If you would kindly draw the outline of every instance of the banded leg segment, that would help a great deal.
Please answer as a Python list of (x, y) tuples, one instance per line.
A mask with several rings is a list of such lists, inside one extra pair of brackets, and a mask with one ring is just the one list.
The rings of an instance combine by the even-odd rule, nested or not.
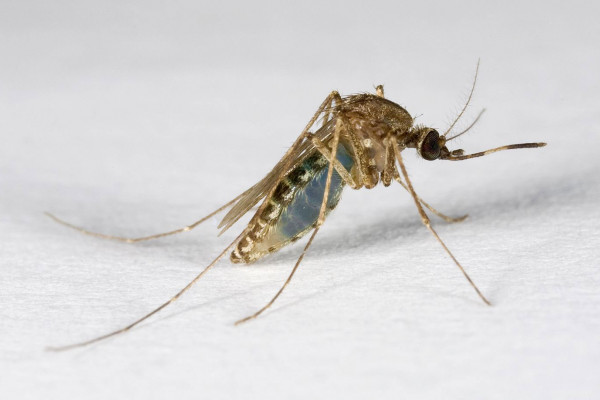
[[(455, 223), (464, 221), (468, 217), (468, 213), (460, 217), (451, 217), (444, 214), (440, 212), (434, 208), (418, 196), (417, 196), (421, 204), (433, 213), (445, 221), (449, 223)], [(395, 171), (394, 179), (407, 191), (411, 193), (407, 186), (400, 178), (397, 171)]]
[(49, 347), (45, 350), (52, 351), (62, 351), (85, 346), (95, 343), (126, 332), (152, 316), (156, 314), (174, 302), (186, 292), (196, 283), (230, 251), (246, 231), (245, 230), (207, 266), (192, 280), (181, 290), (167, 301), (142, 317), (122, 328), (101, 336), (85, 341), (69, 345), (56, 347)]
[(393, 177), (398, 174), (395, 167), (395, 160), (393, 148), (391, 143), (394, 138), (390, 132), (387, 136), (387, 143), (385, 149), (385, 161), (383, 170), (381, 174), (381, 178), (382, 182), (386, 187), (390, 185)]
[(458, 261), (431, 225), (429, 218), (424, 211), (420, 200), (413, 187), (407, 172), (401, 155), (401, 151), (395, 140), (393, 143), (395, 154), (401, 169), (402, 174), (406, 182), (406, 185), (416, 205), (418, 211), (421, 217), (422, 222), (438, 241), (463, 274), (473, 288), (485, 304), (492, 305), (483, 295)]
[[(310, 237), (301, 254), (297, 260), (290, 274), (282, 286), (272, 299), (263, 307), (253, 314), (237, 321), (235, 326), (253, 319), (257, 317), (270, 307), (282, 293), (291, 281), (305, 255), (310, 247), (315, 237), (324, 221), (330, 187), (334, 168), (334, 164), (330, 161), (329, 165), (323, 198), (321, 205), (319, 215), (313, 232)], [(340, 119), (338, 118), (332, 143), (332, 147), (331, 160), (336, 160), (336, 156), (342, 123)]]
[(249, 189), (235, 198), (211, 213), (197, 221), (185, 227), (171, 231), (161, 233), (142, 237), (132, 238), (109, 235), (90, 231), (72, 224), (63, 220), (48, 212), (45, 212), (46, 215), (56, 222), (62, 225), (75, 230), (83, 234), (100, 238), (105, 239), (119, 241), (129, 243), (151, 240), (180, 233), (190, 231), (199, 225), (232, 205), (247, 193), (249, 192)]
[(323, 110), (324, 115), (323, 118), (322, 122), (321, 127), (325, 126), (329, 121), (331, 116), (333, 115), (333, 111), (342, 101), (342, 99), (338, 92), (335, 91), (330, 94), (330, 100)]

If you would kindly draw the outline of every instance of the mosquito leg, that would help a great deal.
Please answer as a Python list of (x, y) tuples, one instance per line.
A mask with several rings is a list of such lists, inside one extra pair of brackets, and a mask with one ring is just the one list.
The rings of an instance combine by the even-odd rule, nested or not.
[(340, 113), (339, 117), (342, 121), (346, 135), (348, 136), (348, 140), (354, 154), (354, 160), (357, 168), (353, 168), (356, 174), (355, 181), (358, 185), (357, 189), (361, 188), (365, 182), (365, 177), (364, 162), (365, 154), (364, 149), (357, 135), (352, 128), (350, 123), (347, 118), (344, 114)]
[(386, 140), (387, 142), (385, 146), (385, 161), (383, 170), (381, 174), (381, 178), (383, 185), (387, 187), (390, 185), (395, 173), (397, 174), (395, 167), (395, 158), (393, 148), (391, 143), (393, 139), (391, 133), (388, 133)]
[[(316, 228), (320, 228), (320, 227), (324, 222), (328, 199), (332, 178), (334, 168), (334, 164), (330, 162), (329, 164), (327, 177), (324, 191), (323, 200), (321, 205), (318, 219), (316, 224)], [(337, 160), (336, 158), (340, 136), (342, 128), (343, 122), (341, 118), (338, 118), (336, 122), (335, 132), (333, 138), (332, 145), (331, 160)]]
[(323, 110), (324, 115), (322, 121), (322, 125), (320, 126), (325, 126), (329, 121), (335, 107), (334, 104), (334, 101), (336, 106), (340, 104), (341, 100), (341, 96), (339, 94), (335, 95), (332, 93), (330, 100)]
[[(360, 139), (352, 128), (348, 119), (344, 114), (340, 113), (339, 112), (338, 119), (341, 120), (340, 135), (342, 129), (347, 135), (358, 165), (358, 175), (355, 180), (340, 163), (336, 158), (333, 162), (334, 167), (338, 173), (351, 188), (356, 189), (360, 189), (364, 184), (364, 180), (369, 171), (364, 148), (360, 141)], [(329, 150), (320, 139), (313, 135), (311, 139), (316, 148), (321, 152), (328, 161), (332, 162), (332, 157)]]
[[(290, 274), (282, 286), (272, 299), (263, 307), (253, 314), (237, 321), (235, 326), (253, 319), (257, 317), (270, 307), (282, 293), (293, 277), (313, 241), (313, 240), (324, 221), (330, 187), (334, 168), (334, 164), (330, 162), (329, 165), (323, 198), (320, 209), (319, 216), (316, 222), (314, 230), (292, 270)], [(332, 146), (333, 145), (331, 159), (335, 161), (342, 123), (341, 119), (339, 117), (336, 122), (336, 126)]]
[[(388, 136), (388, 144), (386, 147), (386, 158), (383, 172), (382, 173), (382, 181), (385, 186), (389, 186), (391, 182), (392, 177), (406, 190), (410, 192), (408, 188), (401, 179), (395, 165), (395, 159), (391, 136)], [(419, 200), (423, 206), (439, 217), (450, 223), (460, 222), (466, 219), (467, 215), (461, 217), (455, 218), (450, 217), (438, 211), (419, 197)]]
[(355, 170), (357, 177), (353, 180), (357, 186), (356, 190), (364, 186), (371, 188), (374, 186), (377, 181), (377, 177), (370, 167), (368, 158), (365, 150), (365, 146), (361, 139), (353, 129), (346, 115), (339, 113), (338, 116), (342, 123), (342, 127), (352, 149), (356, 166)]
[[(453, 223), (460, 222), (464, 221), (468, 216), (468, 214), (462, 215), (464, 216), (454, 218), (446, 215), (440, 212), (431, 206), (429, 204), (419, 197), (418, 197), (421, 204), (433, 213), (442, 219), (449, 223)], [(403, 181), (400, 178), (396, 170), (393, 178), (406, 190), (411, 193), (409, 189)]]
[(483, 295), (461, 265), (448, 248), (433, 228), (428, 217), (422, 208), (420, 200), (415, 191), (409, 178), (401, 155), (401, 151), (396, 141), (393, 141), (394, 150), (408, 189), (412, 196), (422, 220), (423, 224), (427, 227), (461, 271), (467, 280), (479, 296), (487, 305), (492, 305)]
[(203, 218), (185, 227), (175, 230), (143, 237), (131, 238), (115, 236), (90, 231), (74, 225), (63, 220), (48, 212), (45, 212), (46, 215), (56, 222), (84, 234), (105, 239), (120, 241), (128, 243), (132, 243), (155, 239), (184, 232), (190, 231), (205, 221), (229, 207), (246, 194), (249, 189), (232, 200)]
[(85, 346), (95, 343), (126, 332), (150, 317), (159, 312), (175, 301), (187, 291), (207, 272), (234, 247), (243, 235), (247, 233), (245, 229), (230, 245), (221, 252), (218, 256), (181, 290), (167, 301), (149, 313), (138, 319), (125, 327), (95, 338), (85, 341), (69, 345), (56, 347), (48, 347), (47, 351), (62, 351)]
[[(370, 173), (369, 166), (364, 146), (357, 134), (354, 131), (346, 115), (340, 112), (337, 117), (341, 121), (340, 134), (341, 137), (341, 129), (345, 132), (354, 153), (357, 166), (356, 170), (358, 176), (354, 179), (350, 180), (345, 172), (340, 170), (344, 167), (334, 162), (334, 166), (338, 172), (346, 182), (350, 186), (354, 189), (358, 189), (364, 186), (366, 177), (369, 176), (369, 181), (373, 187), (372, 181), (374, 178)], [(315, 138), (313, 135), (313, 143), (328, 160), (331, 161), (331, 156), (328, 155), (329, 151), (325, 146), (319, 145), (320, 139), (314, 140)], [(336, 101), (342, 101), (339, 97)], [(351, 186), (353, 181), (355, 186)]]
[(369, 152), (372, 148), (371, 140), (361, 138), (353, 129), (347, 116), (341, 113), (340, 116), (344, 125), (345, 131), (350, 140), (349, 140), (355, 155), (355, 159), (361, 187), (364, 186), (369, 189), (374, 187), (378, 181), (379, 175), (375, 165), (375, 161), (371, 156)]
[(344, 181), (347, 184), (353, 189), (359, 189), (360, 185), (354, 181), (354, 179), (344, 166), (340, 163), (338, 159), (332, 159), (332, 154), (326, 146), (320, 139), (315, 136), (312, 136), (313, 143), (319, 152), (331, 163), (332, 163), (335, 169)]
[[(395, 160), (394, 151), (392, 143), (393, 138), (388, 134), (386, 149), (386, 156), (384, 168), (382, 175), (382, 181), (385, 186), (389, 186), (391, 182), (392, 177), (406, 190), (410, 193), (410, 191), (401, 179), (395, 165)], [(431, 211), (431, 212), (450, 223), (459, 222), (467, 218), (467, 215), (457, 218), (450, 217), (438, 211), (432, 207), (422, 199), (419, 197), (421, 204)]]
[(264, 306), (259, 310), (253, 314), (235, 322), (235, 325), (239, 325), (243, 323), (256, 318), (271, 306), (281, 294), (287, 286), (292, 279), (301, 262), (302, 261), (319, 229), (320, 228), (316, 227), (309, 239), (300, 256), (297, 260), (290, 274), (286, 280), (283, 285), (271, 300)]

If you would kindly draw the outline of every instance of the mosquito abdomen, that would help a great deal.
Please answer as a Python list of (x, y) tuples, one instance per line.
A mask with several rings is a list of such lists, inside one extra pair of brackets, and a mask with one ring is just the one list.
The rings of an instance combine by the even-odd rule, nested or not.
[[(235, 263), (250, 263), (299, 239), (312, 229), (317, 221), (324, 194), (329, 162), (318, 152), (314, 152), (279, 182), (272, 196), (266, 199), (267, 205), (260, 215), (255, 215), (250, 222), (251, 227), (247, 235), (241, 238), (231, 255), (230, 260)], [(334, 209), (339, 202), (342, 190), (345, 184), (340, 175), (334, 169), (329, 192), (326, 213)], [(344, 144), (340, 143), (337, 152), (336, 157), (349, 172), (354, 164), (354, 159)]]

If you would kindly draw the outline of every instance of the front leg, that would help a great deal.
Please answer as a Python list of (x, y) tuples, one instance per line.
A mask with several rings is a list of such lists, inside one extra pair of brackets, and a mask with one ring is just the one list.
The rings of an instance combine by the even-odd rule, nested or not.
[(386, 139), (385, 156), (385, 161), (383, 170), (381, 174), (381, 178), (382, 182), (386, 187), (390, 185), (395, 173), (397, 175), (397, 171), (395, 167), (395, 158), (393, 150), (392, 141), (395, 138), (389, 132)]
[(375, 187), (379, 180), (379, 173), (376, 166), (375, 159), (369, 154), (372, 154), (372, 144), (370, 139), (361, 138), (354, 130), (348, 117), (344, 113), (339, 113), (338, 117), (341, 119), (344, 127), (346, 136), (349, 140), (351, 146), (355, 156), (356, 169), (360, 185), (365, 187), (368, 189)]
[[(460, 222), (464, 221), (468, 216), (468, 214), (462, 215), (464, 216), (454, 218), (446, 215), (440, 212), (434, 208), (418, 196), (417, 196), (421, 204), (433, 213), (442, 219), (449, 223), (453, 223)], [(406, 190), (410, 193), (409, 189), (406, 185), (401, 179), (397, 170), (394, 170), (394, 179)]]
[(331, 117), (334, 113), (334, 109), (342, 103), (342, 99), (337, 91), (333, 91), (330, 95), (328, 104), (323, 108), (324, 115), (322, 121), (321, 127), (325, 126), (329, 122)]
[(414, 201), (422, 221), (425, 226), (432, 234), (444, 249), (449, 256), (460, 270), (477, 294), (486, 305), (492, 305), (484, 296), (478, 288), (462, 266), (439, 236), (436, 231), (431, 225), (429, 218), (424, 211), (420, 200), (413, 187), (405, 167), (401, 154), (401, 150), (395, 140), (393, 143), (395, 156), (397, 160), (408, 189)]

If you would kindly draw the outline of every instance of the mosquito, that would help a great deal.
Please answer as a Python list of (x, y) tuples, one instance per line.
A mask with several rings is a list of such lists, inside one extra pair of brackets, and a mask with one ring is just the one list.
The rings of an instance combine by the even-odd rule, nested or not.
[(255, 313), (237, 321), (236, 325), (252, 320), (271, 307), (291, 281), (327, 216), (339, 203), (342, 190), (346, 185), (356, 190), (363, 188), (372, 189), (380, 182), (386, 187), (396, 180), (412, 197), (422, 222), (440, 244), (482, 301), (488, 305), (492, 305), (481, 292), (432, 226), (425, 209), (450, 223), (463, 221), (467, 216), (452, 218), (438, 211), (418, 196), (407, 173), (402, 154), (405, 149), (414, 149), (421, 158), (431, 161), (436, 160), (461, 161), (505, 150), (543, 147), (547, 143), (524, 143), (507, 145), (466, 155), (462, 149), (449, 151), (447, 144), (471, 129), (483, 114), (483, 109), (473, 122), (461, 132), (450, 135), (468, 107), (473, 95), (479, 68), (478, 62), (468, 99), (458, 115), (442, 135), (435, 129), (414, 123), (414, 119), (403, 107), (385, 98), (383, 85), (377, 86), (374, 94), (366, 93), (341, 97), (337, 91), (331, 92), (321, 104), (302, 132), (276, 165), (264, 178), (229, 202), (203, 218), (183, 228), (149, 236), (134, 238), (119, 237), (89, 231), (66, 222), (51, 214), (46, 214), (56, 222), (88, 235), (130, 243), (154, 239), (192, 230), (203, 222), (224, 210), (229, 209), (219, 225), (222, 233), (230, 228), (243, 216), (262, 201), (246, 227), (218, 256), (184, 287), (167, 301), (147, 314), (122, 328), (89, 340), (65, 346), (47, 348), (53, 351), (60, 351), (89, 345), (126, 332), (165, 308), (184, 294), (229, 252), (231, 262), (250, 264), (296, 241), (313, 231), (286, 280), (273, 297)]

